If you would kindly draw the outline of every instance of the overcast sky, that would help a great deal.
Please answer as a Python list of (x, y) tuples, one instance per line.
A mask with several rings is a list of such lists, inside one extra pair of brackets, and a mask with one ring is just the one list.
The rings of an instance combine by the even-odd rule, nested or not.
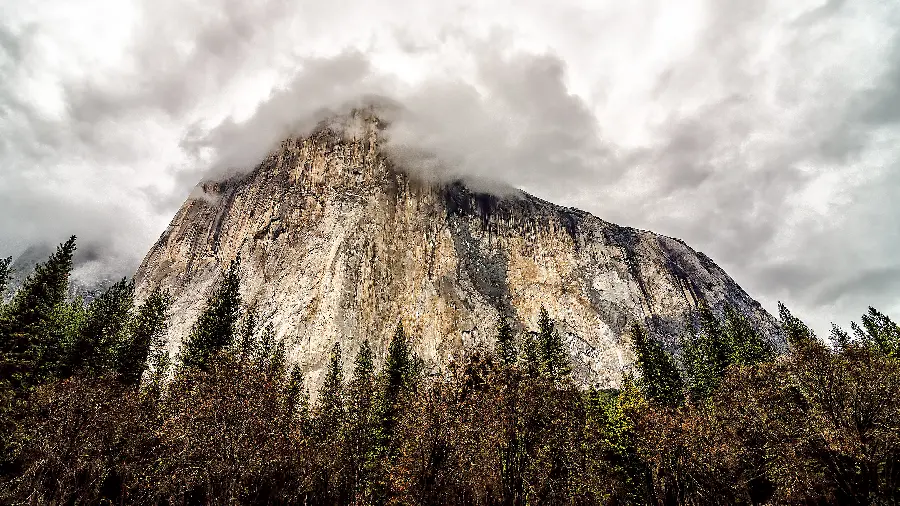
[(900, 228), (896, 223), (900, 204), (900, 3), (886, 0), (706, 0), (552, 1), (399, 1), (203, 0), (47, 0), (0, 3), (0, 255), (16, 255), (30, 244), (59, 242), (76, 233), (83, 249), (104, 260), (83, 264), (79, 276), (131, 273), (199, 178), (237, 167), (250, 167), (285, 135), (302, 130), (324, 113), (379, 97), (400, 107), (390, 140), (414, 170), (437, 179), (466, 176), (504, 182), (560, 204), (582, 208), (608, 220), (680, 238), (710, 256), (771, 311), (780, 299), (824, 334), (831, 320), (846, 326), (871, 304), (900, 318)]

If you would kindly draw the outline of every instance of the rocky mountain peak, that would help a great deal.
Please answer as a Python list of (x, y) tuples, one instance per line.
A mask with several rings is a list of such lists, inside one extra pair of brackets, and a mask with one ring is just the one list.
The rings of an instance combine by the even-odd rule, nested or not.
[(396, 155), (384, 147), (382, 119), (365, 111), (324, 123), (309, 136), (286, 139), (256, 167), (242, 175), (199, 185), (145, 258), (136, 275), (138, 296), (161, 284), (176, 297), (169, 339), (174, 351), (194, 321), (223, 267), (239, 253), (242, 260), (242, 295), (288, 344), (290, 359), (303, 365), (312, 385), (316, 385), (334, 341), (341, 341), (347, 365), (363, 340), (369, 339), (377, 356), (382, 356), (398, 321), (413, 335), (418, 354), (439, 371), (451, 359), (479, 347), (492, 348), (499, 318), (508, 318), (520, 334), (536, 328), (540, 306), (545, 306), (568, 344), (576, 379), (583, 385), (615, 386), (633, 359), (627, 330), (632, 322), (642, 322), (670, 346), (693, 329), (695, 308), (702, 300), (720, 311), (728, 303), (764, 332), (776, 335), (774, 320), (710, 259), (676, 239), (609, 223), (580, 210), (558, 206), (516, 190), (486, 193), (463, 182), (437, 183), (403, 173)]

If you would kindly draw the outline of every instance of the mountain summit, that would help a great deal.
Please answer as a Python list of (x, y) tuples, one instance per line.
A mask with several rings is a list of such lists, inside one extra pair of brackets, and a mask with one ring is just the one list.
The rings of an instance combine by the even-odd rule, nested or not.
[(694, 329), (696, 307), (702, 300), (719, 313), (729, 304), (767, 335), (776, 336), (775, 320), (710, 259), (679, 240), (609, 223), (580, 210), (558, 206), (517, 191), (501, 197), (475, 191), (464, 184), (427, 182), (401, 171), (392, 160), (375, 117), (365, 117), (362, 128), (349, 129), (326, 125), (306, 137), (287, 139), (251, 172), (221, 181), (202, 183), (185, 203), (143, 261), (136, 275), (138, 297), (159, 285), (169, 289), (175, 300), (169, 333), (173, 350), (188, 332), (224, 266), (240, 254), (242, 296), (287, 344), (289, 359), (302, 364), (312, 385), (317, 385), (334, 342), (340, 341), (348, 365), (364, 339), (369, 339), (377, 356), (383, 356), (398, 321), (403, 323), (421, 357), (438, 369), (478, 346), (492, 347), (500, 317), (508, 319), (519, 334), (536, 329), (540, 306), (545, 306), (568, 345), (575, 379), (581, 385), (615, 386), (633, 359), (629, 343), (629, 326), (639, 321), (669, 346)]

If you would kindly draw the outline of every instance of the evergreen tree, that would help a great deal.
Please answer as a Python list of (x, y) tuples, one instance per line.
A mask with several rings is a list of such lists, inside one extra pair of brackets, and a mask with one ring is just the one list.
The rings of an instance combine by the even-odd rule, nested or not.
[(671, 406), (680, 404), (683, 399), (683, 381), (675, 363), (670, 354), (664, 351), (658, 341), (649, 336), (642, 326), (636, 323), (632, 327), (632, 340), (637, 358), (637, 363), (641, 371), (641, 382), (647, 397), (661, 404)]
[(0, 380), (11, 380), (16, 384), (42, 382), (58, 372), (63, 355), (63, 347), (71, 335), (64, 333), (73, 330), (72, 319), (80, 315), (66, 304), (68, 284), (73, 265), (72, 260), (75, 249), (75, 235), (59, 246), (46, 262), (37, 265), (34, 272), (28, 277), (7, 306), (0, 322)]
[(726, 369), (731, 363), (736, 354), (730, 340), (732, 336), (724, 330), (716, 316), (705, 302), (701, 302), (698, 308), (698, 316), (700, 324), (699, 332), (694, 335), (691, 341), (683, 344), (685, 364), (690, 380), (690, 391), (692, 399), (699, 400), (705, 400), (718, 386)]
[(541, 371), (548, 377), (555, 380), (559, 380), (568, 376), (571, 372), (568, 351), (559, 333), (555, 330), (553, 321), (550, 317), (545, 307), (541, 306), (539, 317), (538, 350), (540, 357)]
[(1, 311), (5, 303), (5, 297), (8, 283), (11, 272), (10, 267), (12, 261), (12, 257), (7, 257), (5, 258), (0, 258), (0, 309)]
[(380, 469), (380, 475), (377, 483), (373, 483), (375, 495), (381, 497), (386, 493), (386, 479), (387, 467), (396, 456), (398, 443), (395, 437), (395, 430), (399, 420), (405, 395), (408, 391), (412, 380), (414, 359), (402, 323), (398, 322), (394, 335), (389, 346), (387, 356), (383, 366), (382, 377), (383, 385), (379, 394), (377, 410), (377, 421), (375, 451)]
[(258, 343), (254, 348), (253, 355), (257, 369), (261, 371), (269, 371), (272, 363), (272, 359), (275, 358), (277, 344), (274, 329), (270, 322), (264, 329)]
[(341, 354), (341, 347), (339, 342), (335, 342), (332, 350), (329, 364), (319, 397), (318, 415), (320, 426), (320, 431), (324, 434), (333, 435), (340, 429), (344, 416), (343, 376)]
[(228, 269), (222, 273), (222, 278), (211, 297), (207, 301), (206, 306), (193, 327), (181, 351), (181, 362), (183, 367), (204, 370), (208, 370), (212, 362), (220, 352), (233, 346), (240, 316), (241, 300), (239, 292), (239, 268), (240, 262), (239, 258), (232, 261)]
[(778, 304), (781, 329), (789, 345), (795, 349), (801, 349), (818, 343), (816, 336), (808, 326), (798, 318), (792, 315), (788, 309), (783, 303), (779, 302)]
[(302, 433), (307, 429), (309, 421), (309, 393), (305, 386), (303, 371), (299, 364), (295, 364), (291, 368), (287, 385), (285, 390), (286, 410), (289, 421), (298, 420)]
[(771, 343), (758, 332), (745, 317), (737, 312), (730, 306), (726, 306), (724, 331), (725, 343), (730, 349), (728, 364), (736, 364), (746, 366), (750, 366), (765, 362), (769, 362), (774, 359), (775, 351)]
[(88, 305), (85, 321), (79, 330), (67, 353), (66, 369), (68, 374), (83, 372), (99, 374), (112, 370), (115, 366), (116, 351), (127, 344), (132, 315), (134, 283), (124, 278), (106, 290)]
[[(245, 311), (240, 327), (240, 339), (238, 347), (238, 352), (239, 362), (243, 365), (248, 361), (257, 353), (256, 346), (257, 342), (255, 338), (258, 322), (258, 311), (254, 305)], [(267, 337), (271, 335), (267, 328)]]
[(541, 374), (542, 366), (539, 347), (539, 341), (537, 335), (532, 332), (527, 332), (523, 344), (522, 358), (524, 371), (528, 376), (534, 378)]
[(172, 363), (170, 352), (162, 346), (159, 347), (152, 349), (149, 358), (149, 369), (146, 394), (147, 392), (153, 397), (160, 398), (165, 380)]
[(349, 471), (345, 465), (346, 460), (344, 439), (345, 433), (345, 417), (344, 392), (341, 351), (340, 343), (336, 342), (333, 347), (325, 378), (320, 390), (317, 405), (314, 432), (322, 454), (327, 457), (320, 469), (322, 475), (320, 484), (328, 503), (338, 504), (346, 502), (347, 486), (350, 478)]
[(350, 460), (351, 488), (358, 493), (366, 490), (369, 484), (369, 477), (375, 465), (375, 446), (376, 428), (373, 423), (373, 412), (375, 397), (374, 370), (374, 357), (368, 341), (364, 341), (355, 359), (353, 374), (349, 386), (349, 404), (347, 416), (348, 431), (347, 444), (347, 454)]
[(385, 364), (386, 390), (389, 399), (393, 402), (402, 391), (409, 386), (414, 368), (414, 362), (410, 346), (401, 321), (396, 328), (395, 333), (389, 346), (388, 353)]
[(884, 355), (894, 357), (900, 357), (900, 327), (888, 317), (874, 308), (870, 306), (867, 313), (862, 316), (862, 327), (853, 322), (852, 327), (857, 338), (872, 349)]
[(831, 341), (837, 350), (846, 350), (851, 344), (852, 340), (849, 334), (836, 324), (832, 323), (831, 331), (830, 338), (831, 336)]
[(283, 376), (287, 370), (286, 353), (286, 344), (284, 339), (278, 340), (273, 325), (270, 321), (265, 327), (258, 342), (251, 339), (252, 356), (257, 370), (261, 371), (274, 380), (277, 380)]
[(498, 357), (501, 363), (506, 366), (510, 366), (514, 365), (517, 359), (518, 353), (515, 343), (511, 327), (507, 319), (501, 316), (497, 328), (497, 335), (496, 348)]
[(121, 343), (117, 351), (116, 370), (122, 382), (128, 385), (138, 385), (147, 366), (151, 351), (160, 349), (165, 345), (164, 340), (167, 329), (168, 313), (171, 303), (168, 292), (156, 287), (137, 309), (131, 323), (128, 339)]
[[(287, 369), (286, 344), (284, 339), (279, 339), (275, 344), (269, 359), (268, 362), (267, 373), (272, 380), (277, 383), (283, 380)], [(271, 334), (271, 327), (269, 327), (269, 331)]]

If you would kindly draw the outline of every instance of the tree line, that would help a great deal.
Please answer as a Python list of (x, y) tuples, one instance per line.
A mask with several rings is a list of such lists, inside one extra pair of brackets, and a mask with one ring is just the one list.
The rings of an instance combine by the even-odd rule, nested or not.
[[(399, 322), (383, 358), (364, 341), (347, 369), (340, 343), (335, 343), (314, 403), (299, 366), (286, 363), (286, 345), (239, 295), (240, 260), (231, 261), (176, 355), (170, 356), (163, 342), (171, 299), (159, 289), (135, 305), (133, 282), (122, 279), (88, 304), (66, 297), (75, 244), (74, 236), (35, 269), (0, 311), (0, 502), (38, 504), (558, 504), (897, 504), (900, 493), (900, 327), (873, 307), (847, 332), (835, 326), (828, 346), (781, 304), (778, 319), (789, 349), (779, 350), (738, 312), (726, 307), (720, 318), (707, 305), (698, 307), (696, 332), (682, 340), (679, 355), (672, 354), (637, 322), (631, 330), (637, 370), (625, 373), (620, 389), (575, 388), (566, 347), (546, 309), (541, 309), (534, 332), (515, 333), (507, 320), (499, 322), (494, 348), (474, 350), (436, 374), (412, 350), (411, 340)], [(10, 261), (0, 261), (0, 292), (5, 288)]]

